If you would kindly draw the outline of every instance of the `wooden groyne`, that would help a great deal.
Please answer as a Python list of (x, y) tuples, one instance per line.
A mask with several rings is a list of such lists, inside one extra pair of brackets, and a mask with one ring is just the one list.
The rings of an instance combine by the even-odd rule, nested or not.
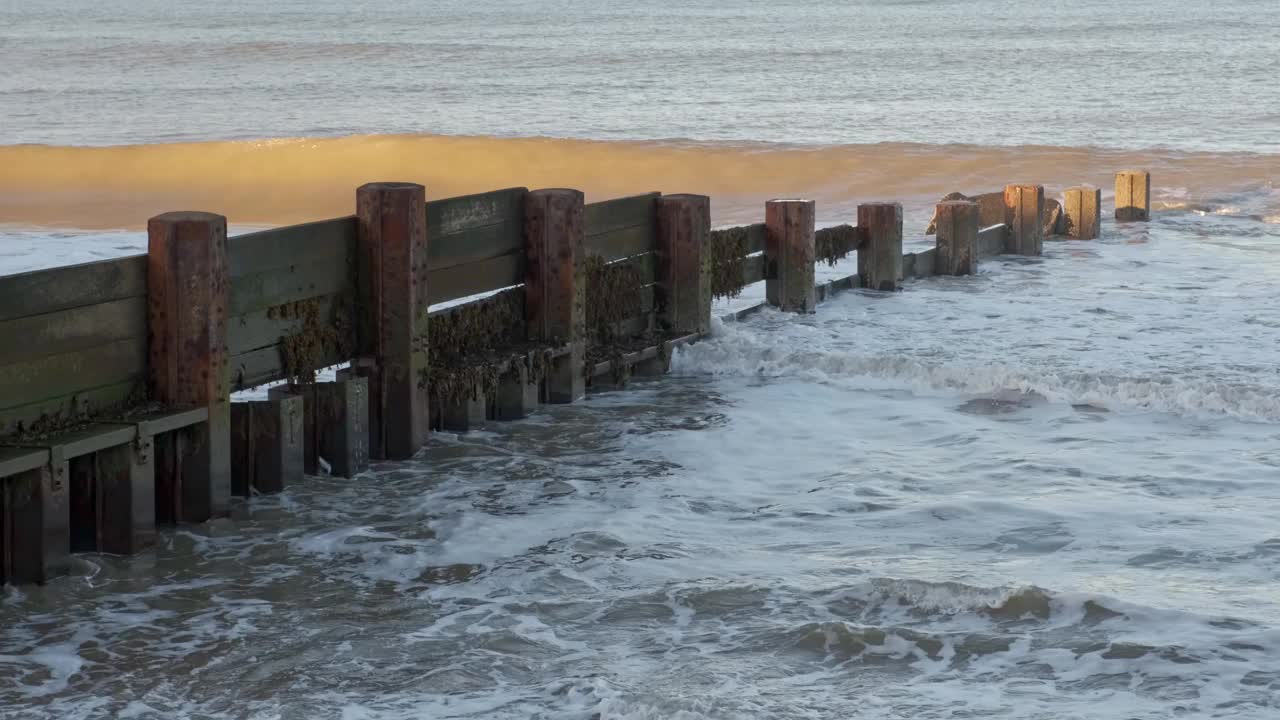
[[(42, 583), (66, 571), (71, 552), (137, 553), (154, 543), (157, 527), (227, 516), (233, 497), (275, 492), (308, 473), (358, 474), (374, 459), (408, 459), (425, 445), (432, 430), (466, 431), (481, 422), (518, 420), (543, 403), (574, 403), (593, 385), (621, 385), (632, 375), (665, 373), (672, 350), (710, 332), (713, 298), (735, 296), (747, 285), (764, 281), (768, 305), (803, 314), (842, 289), (899, 290), (905, 279), (974, 273), (979, 258), (1007, 253), (1039, 255), (1046, 234), (1097, 238), (1100, 202), (1097, 188), (1071, 188), (1057, 212), (1049, 212), (1041, 185), (1016, 185), (977, 198), (951, 197), (937, 207), (935, 248), (904, 255), (901, 205), (875, 202), (858, 207), (857, 224), (816, 230), (812, 200), (770, 200), (760, 224), (711, 231), (709, 197), (653, 193), (588, 204), (579, 190), (518, 188), (427, 202), (422, 185), (377, 182), (357, 189), (354, 215), (227, 238), (225, 217), (201, 212), (169, 213), (150, 219), (146, 255), (0, 277), (0, 582)], [(1149, 175), (1129, 172), (1117, 175), (1117, 219), (1142, 220), (1149, 216)], [(858, 273), (831, 282), (815, 284), (815, 263), (833, 263), (854, 253)], [(232, 401), (232, 392), (275, 383), (266, 400)], [(316, 382), (317, 370), (346, 364), (333, 382)]]

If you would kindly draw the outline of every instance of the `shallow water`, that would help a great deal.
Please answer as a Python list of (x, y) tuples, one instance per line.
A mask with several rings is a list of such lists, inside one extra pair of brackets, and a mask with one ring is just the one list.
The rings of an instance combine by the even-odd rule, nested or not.
[(1273, 355), (1280, 337), (1280, 237), (1274, 227), (1235, 217), (1165, 212), (1149, 225), (1108, 226), (1102, 242), (1047, 242), (1045, 258), (988, 260), (977, 277), (915, 280), (901, 294), (844, 293), (804, 319), (766, 311), (676, 355), (674, 375), (461, 437), (437, 435), (419, 460), (383, 465), (352, 481), (320, 478), (237, 510), (237, 518), (166, 533), (154, 558), (80, 558), (74, 576), (42, 589), (7, 590), (0, 612), (0, 700), (26, 717), (397, 718), (1161, 718), (1176, 717), (1271, 718), (1280, 712), (1280, 381)]

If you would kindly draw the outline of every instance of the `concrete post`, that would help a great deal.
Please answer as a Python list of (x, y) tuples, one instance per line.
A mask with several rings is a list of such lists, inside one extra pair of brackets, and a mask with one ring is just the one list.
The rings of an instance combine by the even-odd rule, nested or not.
[(765, 262), (770, 271), (766, 272), (766, 299), (769, 304), (789, 312), (810, 313), (816, 310), (815, 265), (815, 237), (816, 203), (811, 200), (771, 200), (766, 203), (766, 224)]
[(659, 197), (657, 203), (657, 245), (656, 302), (660, 309), (658, 320), (662, 329), (673, 334), (709, 332), (712, 294), (708, 240), (710, 229), (710, 198), (702, 195), (677, 194)]
[(585, 395), (586, 387), (583, 375), (585, 323), (584, 289), (585, 281), (579, 269), (583, 259), (584, 225), (584, 196), (580, 191), (569, 189), (546, 189), (529, 192), (525, 198), (526, 290), (526, 324), (529, 341), (569, 346), (570, 352), (553, 360), (546, 376), (547, 402), (555, 404), (572, 403)]
[(875, 290), (889, 291), (900, 289), (903, 277), (902, 244), (903, 239), (902, 222), (902, 209), (899, 203), (878, 202), (859, 205), (857, 213), (859, 234), (862, 238), (857, 257), (858, 271), (862, 287)]
[(1066, 219), (1066, 235), (1074, 239), (1097, 239), (1100, 234), (1101, 210), (1101, 189), (1091, 186), (1079, 186), (1065, 190), (1064, 207)]
[(980, 207), (975, 201), (946, 201), (938, 204), (936, 209), (937, 225), (935, 264), (935, 275), (969, 275), (977, 272), (978, 256), (977, 244), (980, 216)]

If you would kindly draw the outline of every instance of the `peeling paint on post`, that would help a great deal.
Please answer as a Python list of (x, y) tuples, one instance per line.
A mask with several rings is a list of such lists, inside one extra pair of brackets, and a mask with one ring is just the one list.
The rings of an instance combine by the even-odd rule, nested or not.
[(1100, 234), (1101, 210), (1101, 189), (1091, 186), (1080, 186), (1066, 189), (1064, 206), (1066, 222), (1066, 236), (1076, 239), (1097, 239)]
[(772, 271), (766, 273), (766, 299), (769, 304), (789, 312), (810, 313), (816, 310), (815, 269), (815, 231), (816, 203), (811, 200), (771, 200), (766, 203), (766, 222), (765, 263)]
[(156, 475), (158, 503), (162, 498), (169, 507), (157, 507), (157, 516), (196, 523), (230, 514), (230, 412), (226, 323), (229, 287), (225, 217), (204, 212), (175, 212), (153, 217), (148, 224), (148, 272), (149, 374), (152, 399), (166, 405), (208, 407), (208, 421), (165, 435), (158, 441)]
[(409, 183), (372, 183), (359, 187), (357, 198), (360, 317), (358, 331), (360, 355), (373, 361), (368, 364), (370, 423), (377, 434), (369, 450), (374, 458), (403, 459), (413, 456), (426, 442), (430, 420), (428, 388), (426, 384), (429, 344), (427, 333), (427, 243), (425, 187)]
[(937, 227), (935, 262), (935, 275), (969, 275), (977, 272), (978, 258), (977, 240), (979, 231), (980, 207), (976, 202), (968, 201), (946, 201), (938, 204), (936, 209)]
[(1038, 256), (1042, 254), (1044, 231), (1043, 225), (1044, 205), (1044, 190), (1042, 185), (1030, 184), (1015, 184), (1006, 186), (1004, 194), (1006, 218), (1005, 223), (1009, 228), (1006, 251), (1010, 254), (1029, 256)]
[(902, 209), (899, 203), (878, 202), (859, 205), (857, 226), (862, 239), (857, 253), (858, 273), (863, 288), (888, 291), (900, 289), (903, 277), (902, 242)]
[(1150, 213), (1150, 172), (1132, 170), (1117, 173), (1115, 179), (1115, 219), (1119, 221), (1148, 221)]
[(710, 330), (712, 292), (708, 238), (710, 230), (710, 198), (704, 195), (676, 194), (659, 197), (657, 203), (657, 264), (655, 290), (659, 311), (658, 320), (663, 330), (672, 333), (704, 333)]
[(584, 196), (580, 191), (569, 189), (546, 189), (529, 192), (525, 197), (524, 220), (526, 257), (525, 308), (528, 339), (532, 342), (569, 345), (570, 352), (553, 360), (546, 376), (546, 397), (550, 404), (572, 403), (586, 394), (586, 383), (583, 375), (585, 322), (584, 278), (580, 270), (583, 261), (584, 223)]

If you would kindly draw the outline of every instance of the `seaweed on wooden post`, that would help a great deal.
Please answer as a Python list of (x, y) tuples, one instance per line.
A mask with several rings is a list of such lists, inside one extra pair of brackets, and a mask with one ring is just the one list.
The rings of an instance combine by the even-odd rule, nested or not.
[(903, 242), (902, 219), (902, 206), (895, 202), (878, 202), (858, 205), (857, 226), (862, 237), (857, 256), (858, 273), (862, 287), (873, 290), (890, 291), (900, 289), (903, 277), (902, 246)]
[(1004, 193), (1005, 203), (1005, 223), (1009, 229), (1006, 251), (1010, 254), (1029, 256), (1037, 256), (1042, 253), (1044, 230), (1043, 225), (1044, 203), (1044, 190), (1042, 185), (1034, 184), (1012, 184), (1006, 186)]
[(428, 362), (427, 309), (427, 243), (425, 189), (421, 185), (406, 183), (370, 183), (357, 189), (359, 292), (360, 318), (358, 331), (359, 353), (373, 363), (368, 363), (370, 424), (375, 434), (369, 450), (375, 458), (408, 459), (426, 443), (430, 420), (428, 389), (426, 385)]
[(1145, 171), (1131, 170), (1117, 173), (1115, 177), (1115, 219), (1119, 221), (1148, 221), (1150, 214), (1150, 173)]
[(1101, 189), (1091, 186), (1079, 186), (1065, 190), (1064, 204), (1066, 231), (1068, 237), (1076, 239), (1097, 239), (1100, 234), (1101, 210)]
[(935, 274), (944, 275), (967, 275), (976, 273), (978, 261), (978, 240), (980, 208), (976, 202), (959, 200), (939, 203), (936, 208), (936, 233)]
[(766, 223), (765, 261), (771, 272), (766, 272), (766, 299), (769, 304), (789, 312), (810, 313), (816, 310), (815, 267), (815, 238), (816, 202), (811, 200), (771, 200), (766, 202)]
[(525, 301), (526, 328), (530, 342), (568, 346), (569, 352), (553, 359), (546, 375), (546, 398), (549, 403), (558, 404), (575, 402), (586, 394), (586, 384), (583, 372), (585, 350), (585, 279), (581, 270), (584, 258), (584, 194), (573, 189), (544, 189), (529, 192), (525, 198), (524, 221), (526, 254)]
[(173, 212), (151, 218), (148, 224), (148, 273), (149, 377), (152, 400), (166, 405), (208, 407), (208, 421), (156, 437), (156, 457), (157, 517), (195, 523), (230, 513), (230, 412), (226, 316), (230, 290), (225, 217), (203, 212)]
[(659, 197), (657, 203), (657, 263), (655, 287), (659, 321), (664, 331), (671, 334), (692, 333), (702, 334), (710, 330), (712, 290), (711, 255), (708, 248), (708, 237), (710, 230), (710, 198), (702, 195), (677, 194)]

